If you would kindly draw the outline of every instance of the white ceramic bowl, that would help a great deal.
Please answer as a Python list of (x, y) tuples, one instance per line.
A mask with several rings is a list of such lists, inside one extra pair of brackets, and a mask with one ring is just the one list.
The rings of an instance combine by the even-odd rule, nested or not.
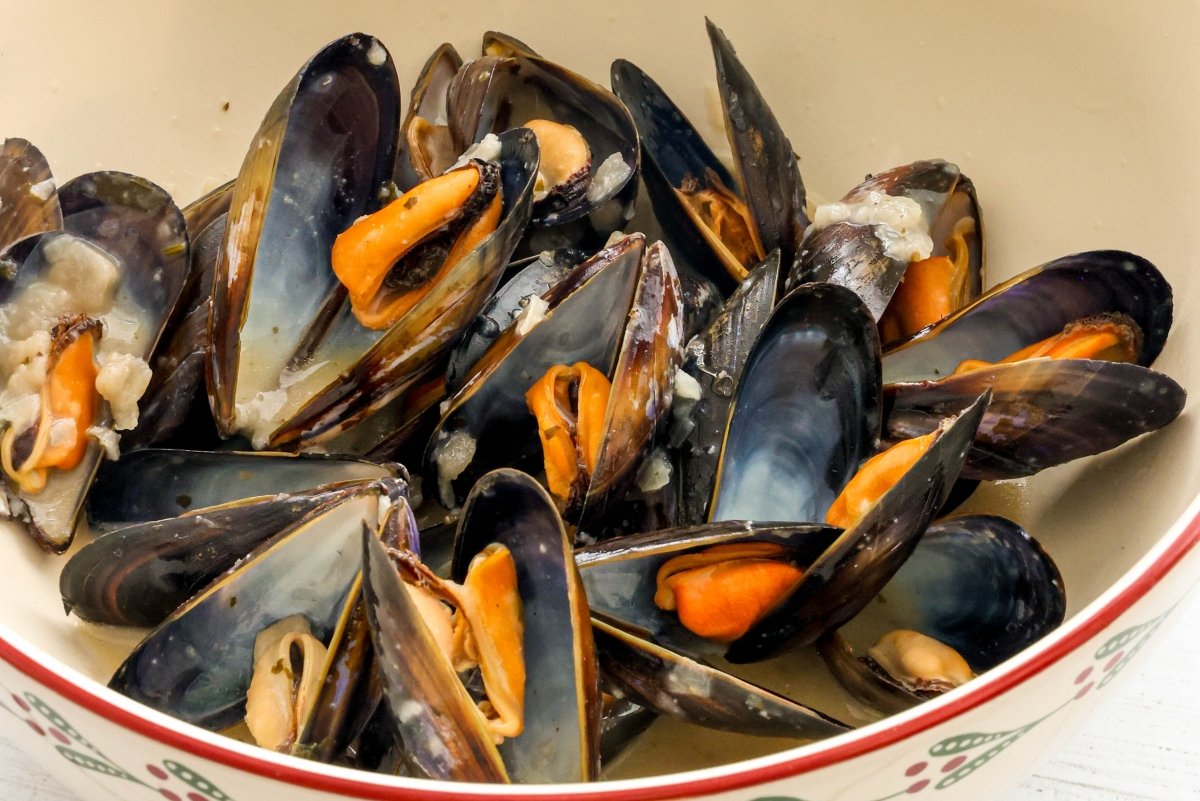
[[(352, 29), (374, 33), (388, 46), (406, 83), (435, 45), (448, 38), (469, 53), (488, 27), (512, 32), (553, 58), (604, 81), (612, 58), (629, 57), (654, 74), (695, 119), (712, 121), (712, 68), (702, 22), (708, 13), (728, 32), (800, 151), (809, 190), (821, 197), (837, 196), (865, 173), (923, 157), (942, 157), (959, 163), (979, 188), (987, 217), (990, 283), (1067, 252), (1106, 247), (1134, 250), (1157, 263), (1175, 287), (1176, 325), (1157, 366), (1196, 394), (1200, 378), (1185, 354), (1200, 350), (1200, 282), (1193, 269), (1200, 246), (1200, 162), (1194, 150), (1200, 119), (1200, 53), (1194, 46), (1200, 7), (1184, 0), (1147, 6), (1114, 0), (1073, 2), (748, 4), (607, 2), (584, 7), (563, 3), (358, 3), (209, 1), (97, 7), (95, 3), (8, 4), (0, 32), (0, 136), (25, 136), (43, 148), (60, 179), (99, 167), (135, 171), (167, 187), (182, 203), (235, 174), (252, 133), (276, 93), (313, 51)], [(626, 800), (716, 794), (723, 798), (779, 797), (868, 801), (918, 793), (948, 800), (993, 798), (1025, 776), (1086, 714), (1157, 632), (1200, 571), (1199, 427), (1187, 412), (1168, 429), (1094, 459), (982, 491), (982, 506), (1003, 508), (1043, 541), (1064, 572), (1069, 598), (1068, 623), (1027, 652), (941, 699), (838, 738), (742, 762), (664, 776), (570, 788), (571, 795)], [(261, 799), (535, 797), (562, 792), (562, 788), (491, 788), (416, 782), (333, 769), (248, 747), (150, 712), (105, 689), (103, 682), (134, 637), (80, 626), (60, 613), (56, 577), (62, 560), (45, 556), (15, 531), (0, 540), (0, 706), (0, 728), (83, 798)], [(660, 733), (624, 770), (694, 766), (737, 756), (728, 740)]]

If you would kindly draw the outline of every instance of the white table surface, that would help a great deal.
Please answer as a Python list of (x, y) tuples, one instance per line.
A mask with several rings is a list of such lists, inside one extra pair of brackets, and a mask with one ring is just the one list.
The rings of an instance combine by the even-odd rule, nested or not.
[[(1200, 597), (1176, 613), (1177, 621), (1135, 669), (1139, 670), (1068, 745), (1004, 801), (1185, 801), (1200, 799)], [(79, 801), (7, 741), (0, 739), (0, 798), (4, 801)]]

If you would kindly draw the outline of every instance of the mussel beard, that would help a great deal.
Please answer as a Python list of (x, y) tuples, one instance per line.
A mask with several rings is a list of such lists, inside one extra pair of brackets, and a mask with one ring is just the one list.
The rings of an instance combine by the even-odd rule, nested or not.
[(374, 331), (388, 328), (418, 303), (446, 273), (498, 227), (501, 214), (500, 169), (494, 162), (472, 161), (466, 165), (419, 185), (377, 212), (359, 220), (336, 239), (331, 255), (332, 268), (348, 294), (351, 308), (358, 322)]

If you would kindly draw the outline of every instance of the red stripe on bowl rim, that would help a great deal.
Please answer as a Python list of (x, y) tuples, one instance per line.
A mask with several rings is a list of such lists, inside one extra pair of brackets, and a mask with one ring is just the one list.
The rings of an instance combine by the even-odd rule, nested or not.
[(336, 795), (384, 801), (476, 801), (501, 797), (509, 801), (539, 801), (566, 793), (600, 801), (646, 801), (713, 794), (784, 779), (821, 768), (888, 746), (937, 726), (1008, 691), (1049, 668), (1091, 640), (1142, 598), (1200, 543), (1200, 495), (1187, 511), (1191, 518), (1178, 535), (1159, 545), (1160, 554), (1149, 553), (1109, 590), (1060, 629), (1003, 668), (923, 707), (906, 714), (894, 723), (890, 719), (801, 750), (812, 751), (791, 757), (765, 756), (743, 763), (662, 777), (586, 784), (521, 787), (502, 785), (464, 787), (453, 783), (406, 779), (326, 766), (261, 750), (170, 719), (150, 709), (140, 712), (124, 706), (135, 704), (34, 648), (23, 649), (0, 626), (0, 658), (38, 683), (110, 722), (170, 747), (240, 771)]

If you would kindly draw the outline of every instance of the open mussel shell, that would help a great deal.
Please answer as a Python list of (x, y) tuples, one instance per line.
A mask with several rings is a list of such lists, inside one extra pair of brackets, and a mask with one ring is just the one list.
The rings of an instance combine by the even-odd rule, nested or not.
[[(1056, 628), (1064, 619), (1066, 603), (1062, 578), (1050, 557), (1018, 524), (1004, 518), (990, 515), (964, 515), (941, 520), (931, 524), (912, 556), (880, 592), (887, 626), (917, 631), (955, 649), (977, 674), (984, 672), (1023, 650)], [(821, 652), (835, 675), (856, 697), (883, 712), (902, 711), (922, 701), (924, 697), (880, 670), (875, 670), (856, 657), (848, 637), (831, 632), (820, 644)]]
[[(446, 388), (451, 395), (459, 392), (473, 372), (473, 367), (501, 334), (512, 325), (533, 297), (544, 298), (551, 289), (561, 283), (587, 256), (581, 251), (569, 248), (545, 252), (518, 262), (509, 267), (500, 287), (462, 334), (460, 341), (451, 354), (446, 372)], [(508, 276), (515, 269), (515, 274)]]
[[(861, 297), (875, 319), (882, 315), (904, 275), (909, 263), (907, 255), (898, 254), (892, 246), (902, 240), (902, 235), (887, 223), (863, 224), (843, 220), (809, 231), (801, 246), (801, 251), (788, 277), (788, 288), (810, 281), (830, 282), (851, 289)], [(846, 195), (841, 202), (851, 205), (864, 202), (873, 193), (910, 199), (920, 207), (926, 234), (934, 228), (944, 207), (953, 196), (961, 175), (956, 165), (940, 160), (915, 162), (869, 177)]]
[(400, 396), (427, 376), (429, 368), (454, 344), (464, 328), (475, 319), (494, 290), (528, 222), (539, 159), (536, 139), (528, 130), (520, 129), (500, 134), (499, 163), (503, 212), (497, 228), (444, 274), (421, 300), (385, 331), (371, 331), (360, 326), (344, 306), (325, 336), (304, 359), (311, 369), (299, 383), (289, 388), (283, 413), (295, 408), (290, 418), (280, 424), (270, 436), (272, 447), (305, 447), (334, 438)]
[(1162, 349), (1172, 322), (1172, 289), (1153, 263), (1130, 252), (1111, 251), (1088, 251), (1062, 257), (1028, 271), (996, 287), (942, 321), (888, 350), (884, 357), (884, 381), (889, 383), (939, 379), (952, 374), (963, 359), (977, 359), (996, 362), (1027, 346), (1061, 332), (1067, 324), (1086, 318), (1114, 312), (1130, 316), (1143, 333), (1139, 364), (1149, 367)]
[(730, 172), (713, 153), (693, 125), (653, 79), (631, 62), (619, 58), (612, 65), (611, 84), (615, 93), (625, 104), (632, 115), (641, 138), (644, 160), (642, 176), (655, 212), (673, 252), (678, 253), (726, 294), (731, 293), (745, 276), (747, 267), (724, 247), (711, 240), (713, 234), (704, 224), (694, 218), (689, 206), (678, 195), (686, 189), (692, 192), (719, 187), (720, 193), (737, 192), (737, 184)]
[(147, 636), (115, 673), (108, 686), (135, 700), (187, 722), (213, 730), (227, 728), (242, 718), (253, 665), (252, 655), (256, 637), (263, 629), (289, 616), (303, 615), (320, 641), (328, 643), (344, 611), (344, 605), (362, 566), (359, 548), (355, 547), (364, 530), (376, 532), (386, 497), (403, 489), (403, 482), (384, 482), (368, 485), (338, 503), (317, 510), (275, 536), (181, 608)]
[(780, 250), (783, 263), (790, 265), (796, 256), (809, 221), (805, 210), (806, 196), (795, 153), (781, 126), (747, 70), (738, 58), (730, 41), (711, 20), (706, 20), (707, 31), (712, 46), (717, 73), (717, 84), (724, 112), (725, 127), (748, 209), (755, 225), (763, 253)]
[(328, 485), (396, 477), (399, 468), (335, 456), (147, 449), (124, 455), (118, 462), (107, 463), (99, 473), (87, 505), (88, 519), (93, 529), (111, 530), (139, 523), (171, 519), (197, 510), (220, 506), (251, 498), (290, 494)]
[(38, 233), (56, 230), (62, 227), (62, 214), (57, 196), (57, 190), (51, 170), (43, 154), (27, 140), (11, 137), (0, 144), (0, 253), (19, 240)]
[(459, 154), (453, 143), (447, 122), (449, 115), (449, 89), (464, 61), (453, 46), (447, 43), (437, 48), (425, 63), (411, 92), (409, 106), (402, 123), (396, 161), (395, 179), (400, 191), (407, 191), (419, 183), (441, 174), (455, 162)]
[(995, 515), (964, 515), (944, 519), (931, 524), (914, 553), (880, 593), (894, 619), (954, 647), (977, 672), (987, 671), (1035, 642), (1063, 622), (1066, 605), (1063, 580), (1055, 564), (1037, 542), (1018, 524)]
[[(88, 173), (63, 185), (57, 193), (64, 217), (64, 230), (42, 233), (23, 239), (9, 250), (18, 266), (15, 279), (0, 286), (0, 303), (18, 303), (26, 290), (46, 280), (54, 263), (52, 253), (70, 237), (75, 237), (103, 251), (116, 264), (119, 274), (111, 309), (103, 318), (105, 335), (121, 337), (126, 342), (124, 350), (137, 358), (148, 359), (180, 294), (186, 275), (188, 237), (182, 214), (165, 191), (144, 179), (121, 172)], [(79, 464), (69, 471), (51, 469), (45, 487), (36, 494), (20, 493), (36, 540), (46, 549), (60, 553), (70, 544), (91, 482), (102, 458), (102, 447), (93, 439)], [(108, 406), (102, 402), (96, 424), (110, 424)]]
[(803, 569), (813, 562), (842, 534), (839, 528), (803, 523), (771, 523), (752, 521), (726, 521), (619, 537), (577, 549), (575, 558), (585, 585), (593, 615), (614, 623), (627, 630), (638, 632), (657, 643), (679, 652), (695, 656), (721, 655), (724, 645), (703, 639), (687, 630), (680, 624), (676, 613), (660, 609), (654, 602), (659, 567), (674, 557), (719, 545), (752, 542), (777, 543), (786, 549), (783, 558)]
[(874, 321), (855, 293), (834, 285), (812, 283), (790, 292), (772, 312), (745, 364), (719, 456), (709, 516), (713, 521), (734, 519), (805, 521), (820, 521), (862, 460), (874, 452), (879, 433), (879, 341)]
[[(608, 375), (612, 372), (626, 319), (621, 313), (595, 314), (595, 309), (630, 309), (646, 248), (644, 236), (637, 234), (625, 237), (579, 265), (558, 286), (545, 317), (524, 334), (519, 326), (509, 326), (473, 366), (462, 390), (452, 398), (431, 440), (426, 460), (428, 474), (437, 478), (442, 504), (455, 507), (484, 472), (508, 465), (536, 473), (541, 452), (535, 419), (528, 409), (524, 392), (553, 365), (584, 361)], [(446, 469), (447, 449), (465, 446), (469, 454), (450, 469)]]
[(308, 490), (247, 499), (201, 509), (173, 518), (131, 525), (103, 535), (73, 555), (60, 574), (60, 591), (67, 611), (88, 622), (143, 627), (156, 626), (182, 604), (272, 536), (317, 509), (337, 503), (361, 491), (362, 480)]
[(508, 782), (505, 766), (475, 704), (431, 634), (387, 549), (369, 530), (362, 531), (363, 590), (377, 666), (383, 678), (386, 699), (394, 725), (399, 731), (408, 761), (428, 778), (485, 782)]
[(753, 269), (703, 332), (690, 340), (685, 350), (682, 369), (699, 384), (699, 398), (688, 408), (686, 399), (677, 394), (674, 400), (678, 430), (672, 429), (672, 441), (681, 441), (679, 460), (681, 495), (681, 523), (694, 524), (707, 519), (719, 454), (724, 439), (734, 395), (747, 359), (774, 307), (780, 281), (781, 259), (778, 251), (774, 251), (765, 261)]
[[(669, 386), (682, 346), (682, 319), (677, 275), (665, 249), (659, 242), (647, 247), (643, 235), (633, 234), (622, 238), (583, 263), (547, 296), (550, 309), (544, 318), (523, 335), (518, 324), (507, 329), (476, 364), (471, 377), (450, 404), (431, 441), (426, 460), (429, 474), (436, 476), (443, 505), (453, 505), (485, 471), (508, 465), (540, 473), (541, 450), (535, 417), (528, 410), (524, 393), (554, 365), (585, 362), (614, 379), (604, 428), (606, 434), (584, 502), (598, 514), (603, 504), (625, 485), (669, 408)], [(596, 308), (616, 311), (599, 315)]]
[(280, 378), (304, 344), (316, 336), (311, 326), (324, 323), (340, 298), (340, 287), (329, 262), (334, 238), (361, 216), (379, 207), (379, 191), (391, 177), (399, 120), (400, 96), (394, 64), (377, 39), (354, 33), (323, 48), (298, 73), (276, 99), (255, 135), (233, 190), (228, 228), (215, 270), (209, 370), (213, 408), (222, 432), (229, 436), (245, 426), (245, 408), (259, 395), (279, 389)]
[(507, 740), (498, 747), (513, 782), (572, 782), (593, 780), (599, 775), (599, 730), (601, 709), (597, 669), (585, 589), (572, 557), (572, 544), (551, 497), (535, 480), (516, 470), (500, 470), (487, 474), (475, 485), (463, 508), (455, 548), (452, 578), (463, 581), (471, 557), (493, 542), (507, 546), (515, 563), (524, 621), (524, 656), (526, 673), (524, 730), (516, 737)]
[(1170, 377), (1135, 364), (1082, 359), (1037, 359), (981, 368), (935, 381), (890, 384), (885, 387), (885, 439), (891, 441), (929, 433), (948, 409), (960, 408), (965, 400), (990, 389), (992, 399), (983, 416), (963, 472), (966, 478), (997, 480), (1028, 476), (1052, 466), (1112, 449), (1133, 438), (1166, 426), (1180, 414), (1186, 401), (1186, 391)]
[(628, 109), (612, 92), (573, 71), (539, 56), (519, 42), (502, 57), (487, 55), (463, 67), (451, 96), (451, 125), (456, 126), (455, 135), (464, 147), (483, 139), (488, 133), (498, 133), (521, 126), (531, 119), (545, 119), (575, 127), (587, 142), (591, 155), (588, 190), (567, 198), (564, 203), (542, 203), (535, 209), (531, 227), (554, 229), (543, 234), (531, 230), (526, 252), (534, 253), (547, 248), (597, 246), (629, 219), (636, 194), (641, 156), (637, 129)]
[(944, 501), (959, 474), (989, 399), (985, 394), (951, 420), (944, 421), (935, 440), (906, 473), (868, 511), (852, 528), (845, 530), (821, 556), (808, 567), (796, 586), (745, 634), (730, 645), (724, 656), (733, 663), (761, 660), (788, 647), (813, 643), (824, 633), (842, 626), (867, 605), (911, 555), (932, 517)]
[(659, 646), (600, 620), (593, 620), (593, 627), (600, 664), (606, 676), (645, 706), (701, 726), (752, 735), (815, 740), (837, 735), (848, 730), (846, 726), (820, 713), (772, 692)]

